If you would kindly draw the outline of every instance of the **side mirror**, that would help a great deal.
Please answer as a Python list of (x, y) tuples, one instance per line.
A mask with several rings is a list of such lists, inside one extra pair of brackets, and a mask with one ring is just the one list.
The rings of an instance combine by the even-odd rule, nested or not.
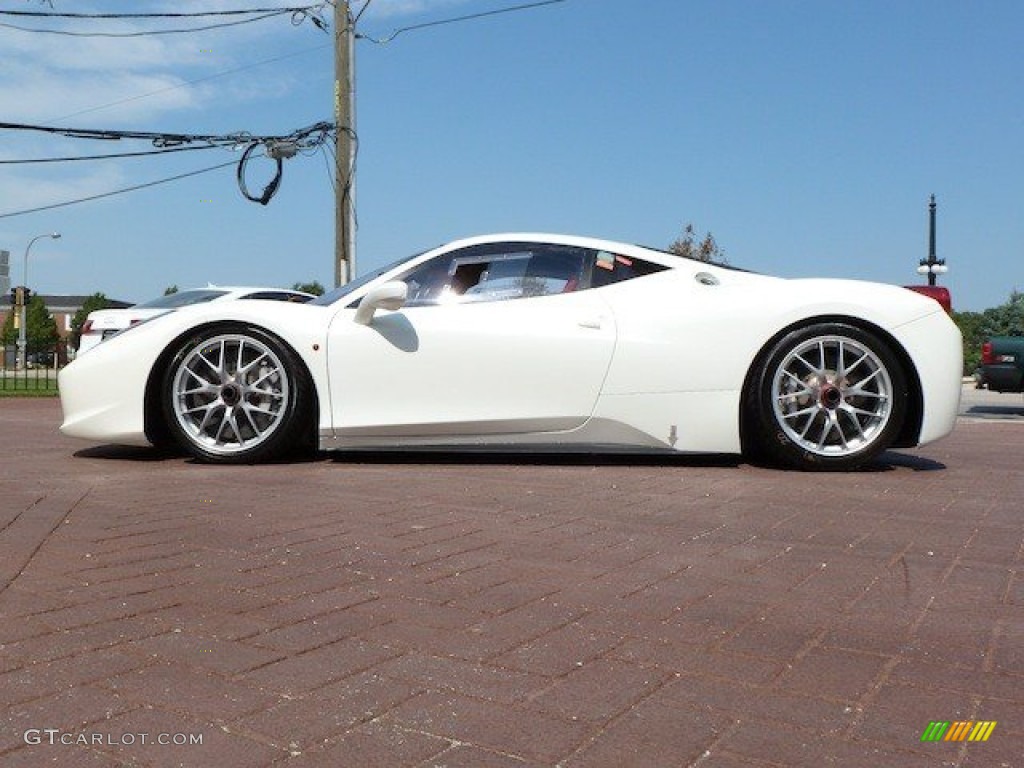
[(363, 297), (357, 309), (354, 319), (356, 323), (367, 325), (371, 324), (376, 309), (398, 310), (405, 304), (408, 293), (408, 287), (406, 283), (401, 281), (389, 281), (372, 290)]

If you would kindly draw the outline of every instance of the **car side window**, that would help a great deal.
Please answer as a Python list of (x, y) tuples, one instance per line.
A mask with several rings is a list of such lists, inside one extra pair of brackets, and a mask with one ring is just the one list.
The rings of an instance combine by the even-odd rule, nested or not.
[(475, 246), (459, 250), (414, 268), (398, 278), (410, 286), (406, 306), (440, 305), (487, 302), (543, 296), (574, 291), (580, 287), (593, 252), (577, 247), (532, 243), (500, 243)]
[(604, 251), (597, 251), (594, 257), (593, 266), (591, 274), (590, 287), (597, 288), (666, 270), (668, 267), (632, 257), (628, 257)]

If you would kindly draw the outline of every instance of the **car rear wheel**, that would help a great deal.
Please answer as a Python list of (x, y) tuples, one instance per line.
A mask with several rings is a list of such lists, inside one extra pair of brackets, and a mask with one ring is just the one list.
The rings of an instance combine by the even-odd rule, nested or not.
[(902, 365), (887, 344), (861, 328), (841, 323), (822, 323), (793, 331), (778, 341), (767, 356), (756, 380), (753, 409), (759, 445), (770, 458), (789, 467), (808, 470), (849, 470), (871, 460), (892, 444), (901, 429), (907, 410), (907, 384)]
[(298, 445), (305, 421), (304, 413), (310, 400), (309, 388), (300, 363), (290, 349), (276, 338), (256, 328), (240, 330), (210, 329), (191, 337), (177, 352), (165, 374), (163, 392), (165, 418), (174, 439), (192, 455), (204, 461), (222, 463), (242, 463), (266, 460), (280, 455)]

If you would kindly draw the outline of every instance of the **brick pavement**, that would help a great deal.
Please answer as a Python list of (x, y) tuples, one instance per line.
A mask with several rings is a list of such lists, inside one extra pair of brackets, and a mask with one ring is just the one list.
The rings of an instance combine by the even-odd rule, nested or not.
[[(677, 461), (425, 457), (328, 458), (266, 467), (207, 467), (137, 449), (88, 447), (56, 436), (59, 408), (54, 400), (0, 400), (0, 433), (5, 447), (0, 502), (0, 758), (4, 766), (474, 766), (881, 766), (1020, 766), (1024, 733), (1024, 587), (1021, 513), (1024, 424), (969, 422), (940, 444), (888, 456), (870, 471), (846, 475), (786, 474), (716, 457)], [(998, 720), (988, 743), (921, 743), (930, 720)], [(154, 745), (159, 734), (201, 736), (202, 745)]]

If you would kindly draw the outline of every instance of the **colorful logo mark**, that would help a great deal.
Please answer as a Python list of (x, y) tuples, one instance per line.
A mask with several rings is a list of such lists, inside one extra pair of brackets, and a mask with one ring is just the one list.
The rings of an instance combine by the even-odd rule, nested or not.
[(952, 742), (971, 741), (987, 741), (991, 735), (997, 723), (996, 721), (931, 721), (921, 736), (921, 742), (929, 742), (948, 741)]

